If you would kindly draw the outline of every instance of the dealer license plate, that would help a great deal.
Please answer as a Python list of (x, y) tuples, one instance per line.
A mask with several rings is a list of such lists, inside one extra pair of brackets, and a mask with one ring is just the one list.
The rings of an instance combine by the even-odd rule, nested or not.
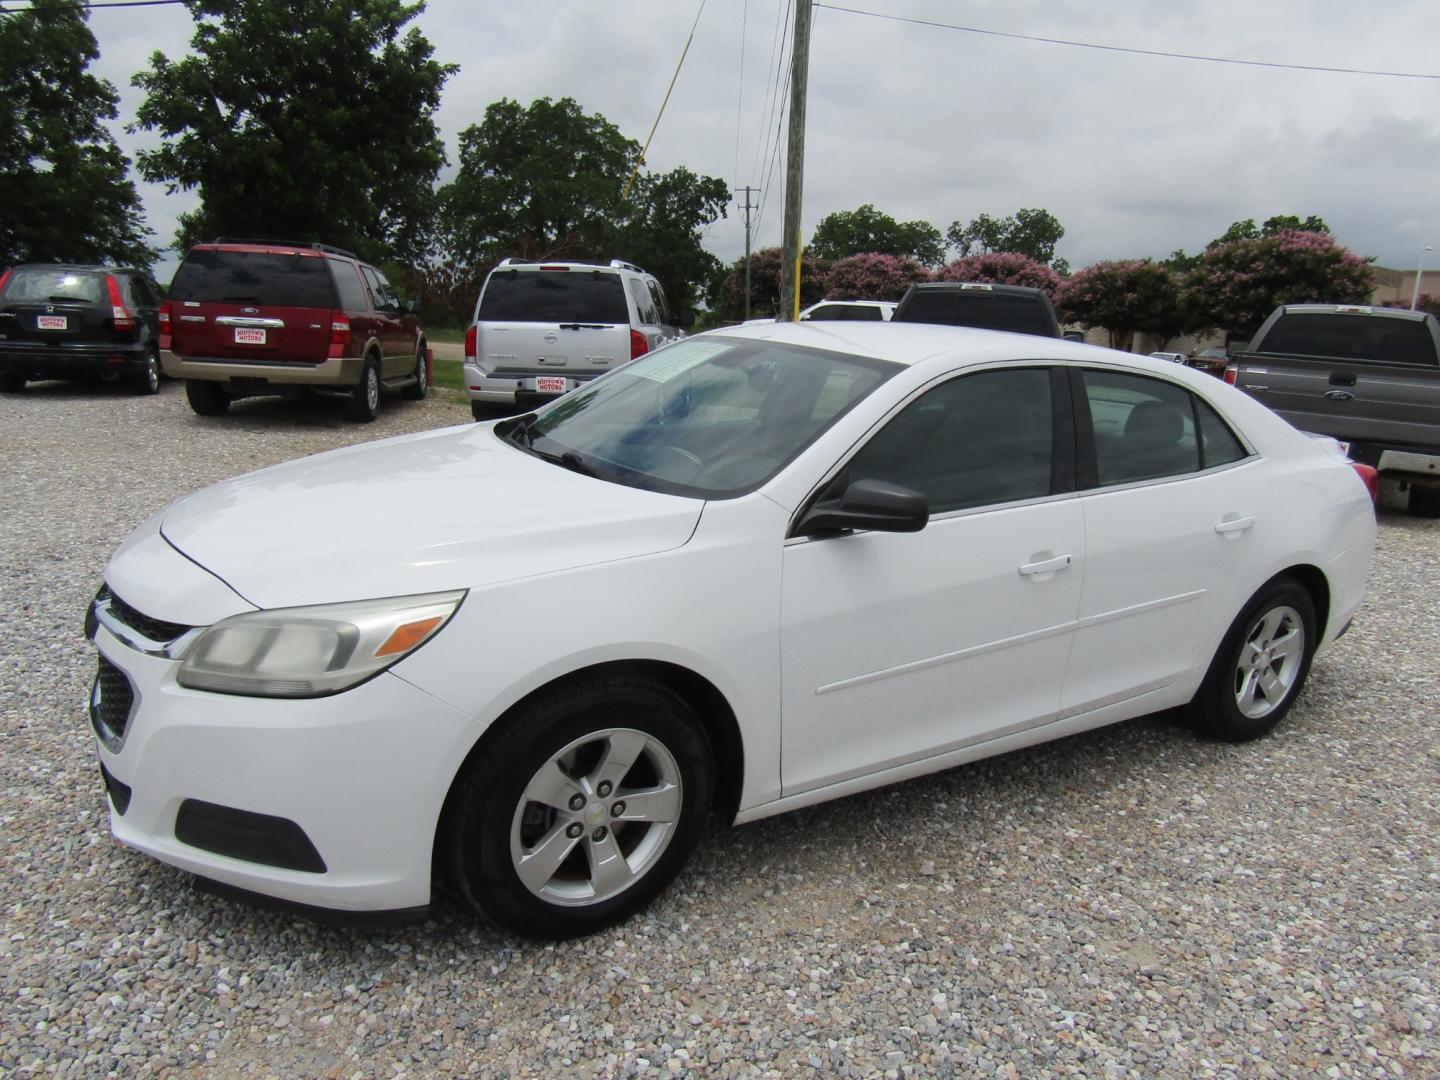
[(236, 328), (234, 340), (238, 344), (262, 345), (266, 343), (266, 337), (267, 331), (263, 329), (245, 328)]
[(546, 393), (565, 393), (568, 387), (566, 377), (540, 376), (535, 379), (537, 392)]
[(37, 317), (37, 328), (40, 330), (66, 330), (68, 327), (68, 321), (67, 316), (41, 315)]

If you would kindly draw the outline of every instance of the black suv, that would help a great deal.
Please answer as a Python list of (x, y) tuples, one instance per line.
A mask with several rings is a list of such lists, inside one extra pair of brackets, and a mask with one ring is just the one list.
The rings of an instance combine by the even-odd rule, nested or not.
[(984, 283), (934, 282), (913, 285), (909, 288), (891, 317), (891, 322), (913, 322), (974, 327), (1059, 338), (1061, 331), (1050, 300), (1040, 289), (1013, 285)]
[(22, 264), (0, 274), (0, 391), (20, 393), (28, 380), (100, 378), (111, 382), (123, 380), (138, 394), (156, 394), (161, 372), (158, 337), (159, 291), (152, 278), (138, 269), (66, 264)]

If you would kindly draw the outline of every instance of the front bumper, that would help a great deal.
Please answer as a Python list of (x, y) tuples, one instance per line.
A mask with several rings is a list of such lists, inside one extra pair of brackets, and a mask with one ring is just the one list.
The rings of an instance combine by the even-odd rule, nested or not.
[(162, 355), (162, 365), (166, 374), (173, 378), (212, 381), (244, 380), (250, 384), (262, 383), (278, 386), (314, 386), (353, 387), (359, 384), (363, 358), (359, 356), (333, 358), (317, 363), (287, 361), (251, 362), (199, 357), (184, 357), (166, 350)]
[(104, 344), (70, 344), (50, 345), (5, 341), (0, 343), (0, 372), (19, 375), (31, 379), (80, 379), (106, 374), (117, 374), (138, 368), (144, 360), (145, 351), (138, 343)]
[[(430, 899), (432, 846), (440, 811), (452, 779), (475, 737), (473, 720), (388, 671), (342, 694), (307, 700), (264, 699), (187, 690), (175, 681), (180, 662), (136, 650), (101, 625), (93, 628), (95, 647), (128, 681), (133, 697), (121, 740), (97, 738), (97, 752), (108, 777), (112, 833), (121, 843), (185, 870), (232, 887), (286, 902), (343, 911), (383, 912), (424, 907)], [(188, 836), (181, 807), (198, 803), (235, 811), (251, 820), (274, 819), (292, 823), (318, 854), (324, 870), (286, 868), (206, 850), (177, 838), (177, 818)]]

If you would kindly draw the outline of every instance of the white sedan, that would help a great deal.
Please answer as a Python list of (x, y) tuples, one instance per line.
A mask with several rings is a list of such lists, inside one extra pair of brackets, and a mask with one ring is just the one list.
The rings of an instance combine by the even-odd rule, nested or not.
[(1056, 340), (928, 325), (806, 323), (741, 328), (693, 337), (638, 360), (533, 414), (353, 447), (244, 475), (182, 499), (144, 523), (114, 554), (87, 623), (100, 657), (90, 710), (117, 840), (212, 881), (300, 905), (367, 913), (423, 911), (436, 873), (447, 875), (478, 911), (521, 934), (581, 934), (626, 917), (666, 886), (693, 851), (710, 813), (741, 823), (1185, 703), (1211, 734), (1236, 741), (1265, 734), (1292, 708), (1313, 657), (1346, 630), (1362, 600), (1376, 532), (1371, 497), (1349, 462), (1218, 380), (1173, 364)]

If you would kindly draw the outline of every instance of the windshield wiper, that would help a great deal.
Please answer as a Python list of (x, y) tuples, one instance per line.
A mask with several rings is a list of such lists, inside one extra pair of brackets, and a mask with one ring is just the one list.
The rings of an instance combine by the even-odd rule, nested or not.
[(569, 329), (573, 330), (586, 329), (604, 329), (609, 328), (612, 324), (590, 323), (573, 322), (569, 323), (558, 323), (559, 329)]
[(517, 443), (529, 447), (533, 442), (533, 436), (530, 430), (537, 418), (534, 412), (515, 417), (508, 421), (509, 427), (504, 433), (506, 437)]

